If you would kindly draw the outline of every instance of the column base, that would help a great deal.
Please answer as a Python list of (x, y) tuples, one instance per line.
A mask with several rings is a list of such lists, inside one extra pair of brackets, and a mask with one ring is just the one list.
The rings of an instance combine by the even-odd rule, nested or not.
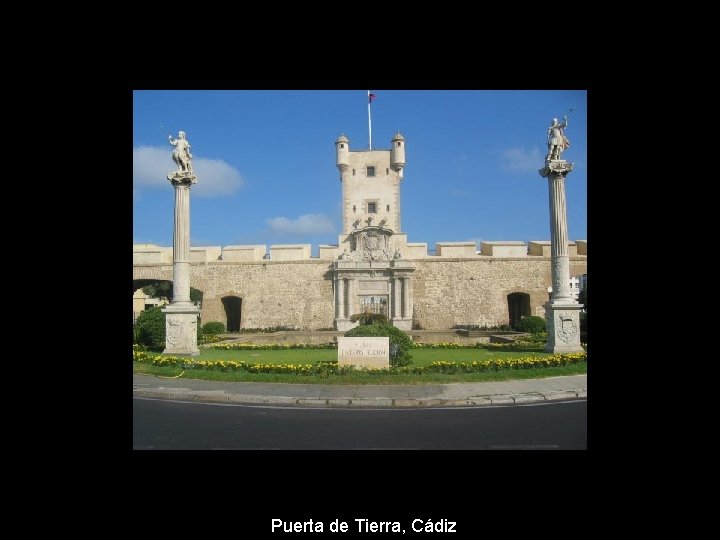
[(162, 311), (166, 316), (166, 347), (162, 354), (177, 356), (198, 356), (200, 352), (197, 346), (197, 327), (199, 311), (195, 305), (189, 302), (187, 302), (167, 305)]
[(584, 352), (580, 340), (580, 327), (579, 314), (583, 307), (583, 305), (576, 303), (570, 303), (562, 304), (549, 302), (544, 305), (547, 324), (547, 344), (544, 351), (554, 353), (571, 353)]
[(408, 331), (412, 330), (412, 319), (406, 318), (392, 318), (392, 325), (399, 329), (404, 331)]

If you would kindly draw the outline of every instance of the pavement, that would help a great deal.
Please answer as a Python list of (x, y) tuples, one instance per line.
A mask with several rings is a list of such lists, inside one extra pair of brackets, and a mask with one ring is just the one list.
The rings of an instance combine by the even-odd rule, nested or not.
[(153, 376), (133, 374), (133, 394), (137, 397), (169, 399), (185, 401), (214, 402), (259, 405), (276, 405), (306, 407), (341, 407), (345, 408), (380, 407), (454, 407), (539, 402), (587, 397), (587, 375), (580, 375), (496, 382), (411, 385), (340, 385), (231, 382), (165, 378)]

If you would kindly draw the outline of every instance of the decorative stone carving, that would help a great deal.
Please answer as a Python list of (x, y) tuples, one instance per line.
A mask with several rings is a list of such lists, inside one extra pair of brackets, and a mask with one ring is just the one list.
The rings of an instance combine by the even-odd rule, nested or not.
[(564, 130), (567, 126), (567, 116), (563, 116), (563, 123), (558, 123), (557, 118), (553, 118), (551, 126), (548, 128), (547, 137), (548, 153), (545, 160), (546, 162), (550, 162), (552, 160), (560, 160), (563, 151), (570, 146), (569, 140), (565, 137)]
[(179, 135), (178, 139), (173, 140), (171, 135), (168, 135), (168, 139), (171, 145), (175, 147), (172, 156), (173, 160), (179, 168), (177, 172), (193, 174), (191, 160), (193, 156), (190, 152), (190, 145), (186, 138), (186, 135), (184, 131), (179, 131)]
[(572, 314), (567, 312), (556, 312), (556, 336), (562, 341), (566, 343), (573, 341), (576, 336), (578, 331), (576, 323), (574, 322)]
[(393, 234), (390, 230), (379, 227), (373, 227), (371, 226), (352, 233), (351, 238), (351, 242), (352, 250), (348, 257), (351, 260), (360, 261), (389, 260), (393, 259), (396, 251), (391, 239)]
[(171, 348), (180, 347), (183, 334), (183, 321), (179, 320), (172, 319), (168, 319), (166, 326), (166, 347)]
[(564, 160), (551, 160), (553, 161), (548, 161), (542, 169), (539, 169), (539, 172), (542, 177), (547, 177), (554, 174), (564, 177), (573, 169), (573, 163), (568, 162)]

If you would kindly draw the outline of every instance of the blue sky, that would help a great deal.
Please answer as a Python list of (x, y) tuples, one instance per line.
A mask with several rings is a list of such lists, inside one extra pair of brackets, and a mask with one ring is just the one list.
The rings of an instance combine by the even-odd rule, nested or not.
[[(133, 92), (133, 242), (172, 246), (174, 194), (166, 174), (175, 169), (167, 136), (184, 130), (192, 147), (194, 169), (199, 178), (191, 193), (191, 245), (198, 246), (311, 243), (316, 256), (318, 244), (336, 244), (341, 230), (341, 184), (335, 162), (335, 140), (342, 132), (349, 138), (351, 151), (368, 148), (367, 90), (269, 91), (171, 91), (145, 90)], [(576, 164), (566, 183), (569, 239), (587, 239), (587, 91), (385, 90), (373, 88), (372, 121), (373, 148), (390, 148), (390, 139), (398, 129), (406, 139), (406, 163), (401, 191), (401, 225), (410, 242), (426, 242), (432, 251), (437, 241), (550, 240), (547, 180), (538, 175), (547, 150), (546, 133), (553, 117), (561, 118), (572, 107), (566, 134), (571, 144), (562, 157)]]

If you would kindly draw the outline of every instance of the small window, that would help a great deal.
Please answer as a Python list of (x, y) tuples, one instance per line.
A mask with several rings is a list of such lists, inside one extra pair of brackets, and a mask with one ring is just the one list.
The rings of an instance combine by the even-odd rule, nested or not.
[(376, 203), (374, 202), (369, 202), (367, 212), (370, 213), (377, 213)]
[(367, 169), (367, 177), (374, 177), (375, 175), (375, 167), (373, 166), (368, 166)]
[(389, 173), (389, 168), (386, 168), (386, 175), (390, 174)]
[(352, 171), (353, 177), (356, 173), (355, 169), (352, 169)]
[(390, 207), (388, 204), (386, 207), (386, 211), (388, 212), (390, 211)]
[(353, 205), (353, 213), (357, 212), (356, 211), (356, 207), (357, 206)]
[(344, 148), (344, 144), (341, 143), (340, 146), (341, 149)]
[(399, 142), (397, 142), (397, 146), (400, 147), (401, 145), (401, 143)]

